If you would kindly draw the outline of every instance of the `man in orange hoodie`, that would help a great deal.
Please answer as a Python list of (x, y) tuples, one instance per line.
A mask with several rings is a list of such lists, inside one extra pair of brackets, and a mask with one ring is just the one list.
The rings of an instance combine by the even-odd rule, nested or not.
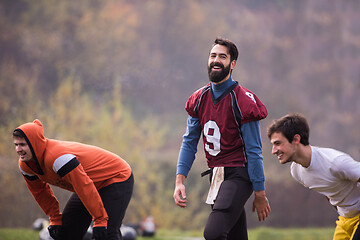
[[(16, 150), (19, 155), (19, 167), (29, 189), (35, 199), (50, 220), (49, 233), (56, 240), (61, 239), (68, 240), (73, 239), (81, 240), (86, 232), (92, 220), (93, 224), (93, 236), (96, 240), (115, 239), (122, 239), (120, 228), (133, 191), (134, 180), (131, 168), (127, 162), (117, 155), (98, 147), (75, 142), (54, 140), (45, 137), (42, 123), (37, 119), (32, 122), (26, 123), (13, 130), (13, 138)], [(59, 209), (59, 204), (49, 185), (50, 184), (73, 192), (62, 213)]]

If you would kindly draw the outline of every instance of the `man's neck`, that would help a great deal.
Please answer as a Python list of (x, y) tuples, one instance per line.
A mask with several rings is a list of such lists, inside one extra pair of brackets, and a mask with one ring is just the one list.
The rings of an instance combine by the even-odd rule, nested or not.
[(220, 84), (224, 82), (230, 78), (231, 74), (229, 73), (224, 79), (216, 83), (214, 82), (212, 82), (216, 85)]
[(305, 146), (301, 144), (300, 143), (299, 148), (295, 161), (295, 162), (301, 165), (305, 168), (309, 167), (311, 162), (311, 154), (312, 156), (311, 146), (309, 145)]

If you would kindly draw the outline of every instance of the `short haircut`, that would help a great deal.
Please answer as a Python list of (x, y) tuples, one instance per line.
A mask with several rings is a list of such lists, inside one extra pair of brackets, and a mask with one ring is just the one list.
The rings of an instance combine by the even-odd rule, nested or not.
[(309, 145), (309, 125), (305, 117), (302, 115), (298, 113), (292, 113), (294, 114), (290, 114), (286, 115), (279, 119), (274, 121), (270, 126), (268, 130), (267, 134), (270, 140), (272, 134), (277, 132), (282, 134), (287, 138), (290, 143), (293, 141), (295, 134), (299, 134), (301, 138), (300, 141), (304, 146)]
[(214, 42), (212, 46), (213, 47), (218, 44), (221, 45), (225, 46), (228, 50), (228, 52), (230, 55), (230, 61), (237, 60), (238, 56), (238, 50), (235, 44), (231, 41), (230, 40), (218, 37), (217, 37)]
[(20, 130), (19, 129), (15, 129), (13, 132), (12, 136), (14, 137), (25, 138), (25, 134)]

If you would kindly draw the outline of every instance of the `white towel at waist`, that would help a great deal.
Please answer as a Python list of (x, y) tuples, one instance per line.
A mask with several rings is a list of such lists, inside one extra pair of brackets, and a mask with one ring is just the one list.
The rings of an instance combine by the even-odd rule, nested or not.
[(218, 194), (219, 189), (221, 185), (224, 180), (224, 167), (215, 167), (214, 166), (212, 174), (213, 173), (210, 187), (206, 201), (207, 204), (214, 204), (215, 201)]

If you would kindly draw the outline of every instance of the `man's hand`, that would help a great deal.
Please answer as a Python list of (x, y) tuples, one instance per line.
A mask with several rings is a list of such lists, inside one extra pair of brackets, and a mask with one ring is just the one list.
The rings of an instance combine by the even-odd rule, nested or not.
[(175, 204), (182, 208), (185, 208), (186, 206), (187, 201), (186, 198), (185, 187), (183, 183), (184, 183), (185, 177), (184, 175), (178, 174), (176, 177), (175, 188), (173, 198), (174, 196)]
[(49, 227), (48, 225), (48, 230), (51, 237), (55, 240), (60, 239), (60, 234), (62, 226), (60, 225), (50, 225)]
[(255, 198), (253, 202), (253, 213), (256, 209), (257, 212), (259, 221), (266, 221), (264, 220), (268, 217), (271, 210), (268, 200), (266, 197), (265, 191), (264, 190), (262, 191), (256, 191), (255, 194)]
[(107, 235), (107, 228), (105, 227), (93, 227), (93, 236), (92, 238), (96, 240), (105, 240)]

